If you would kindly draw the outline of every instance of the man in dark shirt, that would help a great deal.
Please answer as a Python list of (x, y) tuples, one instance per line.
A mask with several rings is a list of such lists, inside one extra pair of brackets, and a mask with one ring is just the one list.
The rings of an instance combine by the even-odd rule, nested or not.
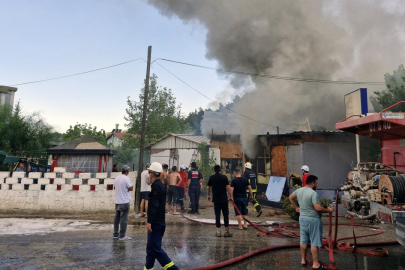
[(162, 248), (162, 239), (166, 228), (165, 220), (166, 188), (160, 180), (160, 175), (163, 171), (161, 163), (153, 162), (148, 169), (151, 185), (151, 192), (149, 196), (149, 204), (147, 216), (147, 230), (148, 234), (147, 243), (147, 251), (146, 261), (144, 269), (150, 270), (154, 268), (155, 258), (159, 262), (164, 269), (179, 269), (169, 257)]
[[(239, 230), (246, 229), (248, 225), (246, 220), (248, 212), (248, 200), (246, 196), (246, 191), (248, 188), (250, 194), (249, 198), (252, 202), (253, 196), (252, 189), (247, 179), (243, 177), (241, 177), (241, 173), (239, 169), (234, 169), (234, 178), (231, 182), (231, 190), (233, 194), (234, 202), (237, 207), (241, 213), (242, 217), (235, 209), (235, 215), (237, 219), (239, 227)], [(242, 228), (242, 219), (244, 219), (244, 225)]]
[(196, 168), (196, 163), (192, 161), (191, 165), (191, 169), (188, 174), (188, 179), (187, 186), (189, 190), (189, 194), (191, 202), (191, 207), (192, 209), (187, 213), (194, 214), (199, 214), (198, 210), (199, 208), (199, 199), (201, 191), (201, 186), (203, 182), (203, 176)]
[[(253, 200), (251, 201), (254, 206), (257, 213), (257, 215), (255, 216), (259, 217), (262, 213), (261, 207), (259, 203), (256, 201), (257, 187), (257, 178), (256, 174), (252, 169), (252, 165), (250, 162), (246, 162), (245, 165), (245, 171), (243, 177), (247, 179), (252, 189), (253, 195)], [(249, 190), (246, 190), (247, 194), (247, 197), (249, 197)]]
[(218, 165), (215, 165), (214, 169), (215, 175), (210, 176), (209, 180), (207, 184), (207, 193), (208, 197), (207, 198), (210, 202), (211, 198), (210, 192), (212, 186), (212, 192), (213, 196), (212, 200), (214, 204), (214, 207), (216, 219), (216, 226), (217, 230), (216, 235), (217, 237), (221, 237), (221, 229), (220, 231), (221, 224), (220, 220), (221, 212), (222, 211), (224, 217), (224, 221), (225, 229), (224, 237), (230, 237), (233, 235), (229, 231), (229, 213), (227, 192), (228, 192), (230, 201), (232, 198), (232, 193), (230, 187), (228, 178), (220, 173), (222, 168)]

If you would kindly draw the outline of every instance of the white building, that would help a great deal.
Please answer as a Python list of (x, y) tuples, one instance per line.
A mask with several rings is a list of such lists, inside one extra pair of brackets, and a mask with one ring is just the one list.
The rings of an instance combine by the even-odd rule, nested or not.
[[(174, 134), (170, 133), (145, 147), (145, 149), (150, 150), (150, 162), (156, 162), (168, 164), (170, 169), (170, 167), (174, 166), (180, 167), (183, 163), (184, 165), (189, 166), (191, 162), (198, 159), (198, 147), (203, 143), (210, 147), (210, 139), (203, 136), (199, 136), (182, 134)], [(211, 156), (211, 152), (219, 163), (220, 157), (219, 148), (210, 148), (210, 154)]]
[(17, 88), (13, 87), (5, 86), (1, 86), (0, 84), (0, 104), (2, 105), (6, 104), (12, 106), (13, 106), (15, 93), (17, 90)]
[(122, 129), (118, 129), (119, 124), (116, 124), (116, 128), (112, 130), (112, 132), (106, 137), (107, 144), (112, 145), (115, 147), (117, 147), (121, 146), (125, 138), (129, 136), (136, 138), (137, 138), (137, 135), (128, 133), (127, 132), (123, 132)]

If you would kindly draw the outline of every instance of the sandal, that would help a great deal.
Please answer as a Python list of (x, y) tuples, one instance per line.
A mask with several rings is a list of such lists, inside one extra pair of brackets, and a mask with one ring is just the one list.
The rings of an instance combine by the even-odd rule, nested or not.
[(328, 268), (321, 264), (318, 268), (312, 268), (313, 270), (317, 270), (328, 269)]

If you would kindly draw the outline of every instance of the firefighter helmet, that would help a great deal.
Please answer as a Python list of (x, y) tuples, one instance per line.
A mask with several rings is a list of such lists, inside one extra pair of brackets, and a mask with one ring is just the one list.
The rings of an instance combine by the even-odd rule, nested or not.
[(303, 170), (307, 172), (309, 172), (309, 167), (306, 165), (304, 165), (300, 168)]
[(148, 169), (148, 170), (158, 173), (162, 173), (163, 169), (161, 164), (157, 162), (153, 162)]

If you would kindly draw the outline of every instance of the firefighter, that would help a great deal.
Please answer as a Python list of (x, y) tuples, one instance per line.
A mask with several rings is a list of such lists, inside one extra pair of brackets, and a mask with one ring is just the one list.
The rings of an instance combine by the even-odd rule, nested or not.
[[(255, 216), (259, 217), (262, 213), (261, 207), (257, 201), (256, 199), (257, 189), (257, 177), (255, 173), (252, 169), (252, 165), (250, 162), (246, 162), (245, 165), (245, 171), (243, 175), (248, 181), (252, 189), (253, 193), (253, 200), (251, 201), (255, 208), (255, 210), (257, 213), (257, 215)], [(246, 190), (247, 194), (248, 199), (249, 197), (249, 190)]]
[(302, 187), (305, 187), (306, 186), (306, 182), (307, 178), (309, 175), (309, 167), (307, 165), (303, 165), (301, 168), (303, 176), (302, 179)]
[(147, 238), (146, 261), (144, 269), (149, 270), (154, 268), (155, 258), (159, 262), (164, 269), (179, 269), (169, 257), (162, 248), (162, 241), (166, 226), (165, 221), (166, 188), (160, 179), (160, 175), (163, 171), (161, 163), (153, 162), (148, 169), (151, 185), (151, 192), (149, 196), (149, 206), (147, 216), (147, 230), (148, 234)]

